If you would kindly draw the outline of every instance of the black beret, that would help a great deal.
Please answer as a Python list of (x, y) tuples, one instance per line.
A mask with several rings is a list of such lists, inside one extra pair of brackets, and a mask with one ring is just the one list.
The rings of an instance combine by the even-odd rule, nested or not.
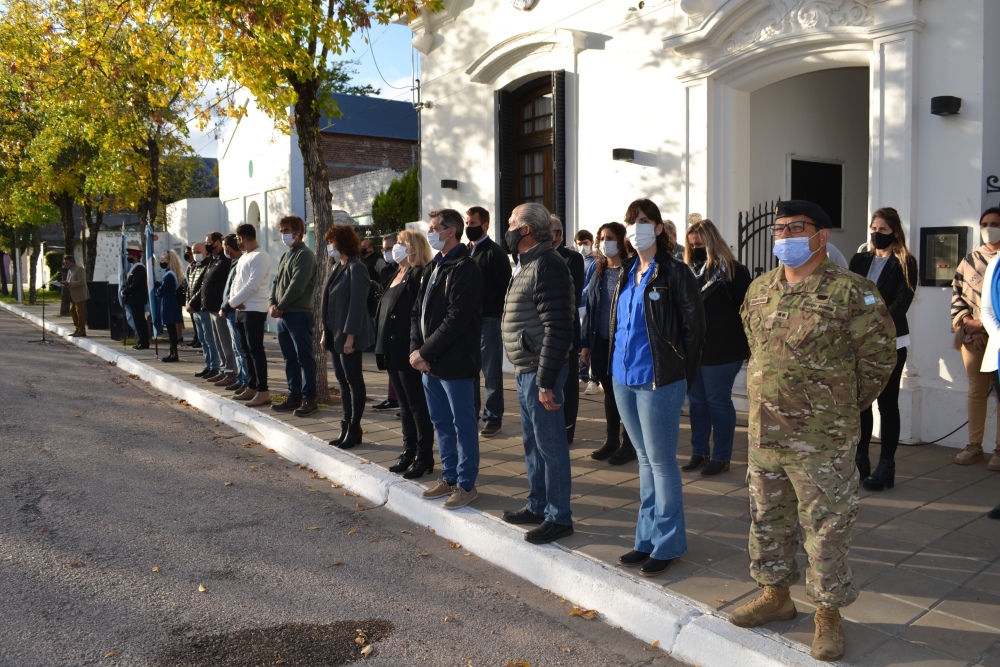
[(832, 227), (832, 223), (827, 213), (818, 204), (803, 200), (789, 200), (787, 201), (778, 201), (776, 205), (775, 214), (776, 219), (786, 217), (801, 215), (809, 217), (817, 226), (828, 229)]

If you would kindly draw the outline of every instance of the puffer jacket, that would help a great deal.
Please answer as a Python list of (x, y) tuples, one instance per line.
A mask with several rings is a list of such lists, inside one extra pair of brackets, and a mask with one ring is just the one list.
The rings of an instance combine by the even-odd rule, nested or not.
[[(647, 330), (652, 356), (654, 376), (654, 387), (665, 386), (684, 379), (691, 385), (697, 374), (705, 338), (705, 317), (703, 304), (696, 278), (688, 267), (668, 253), (660, 251), (656, 253), (654, 271), (646, 285), (643, 298)], [(617, 327), (617, 309), (619, 296), (638, 257), (624, 259), (620, 278), (612, 300), (610, 329), (611, 333), (608, 374), (613, 359)], [(655, 300), (649, 297), (654, 292), (659, 296)]]
[(513, 276), (507, 291), (502, 324), (502, 336), (506, 352), (517, 373), (537, 372), (536, 384), (540, 388), (551, 389), (555, 387), (558, 374), (570, 355), (574, 343), (575, 302), (574, 287), (567, 264), (556, 250), (540, 243), (519, 256), (521, 267), (519, 272)]

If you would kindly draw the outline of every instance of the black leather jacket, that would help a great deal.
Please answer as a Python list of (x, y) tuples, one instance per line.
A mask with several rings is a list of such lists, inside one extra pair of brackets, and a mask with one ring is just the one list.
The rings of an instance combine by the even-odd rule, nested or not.
[[(643, 298), (647, 332), (653, 359), (654, 387), (664, 386), (685, 379), (689, 387), (696, 377), (705, 336), (705, 315), (697, 280), (689, 268), (669, 253), (657, 252), (653, 274), (646, 286)], [(624, 259), (619, 282), (612, 301), (610, 331), (609, 372), (614, 353), (617, 325), (617, 309), (619, 295), (638, 257)], [(660, 296), (656, 299), (649, 299), (654, 291)]]

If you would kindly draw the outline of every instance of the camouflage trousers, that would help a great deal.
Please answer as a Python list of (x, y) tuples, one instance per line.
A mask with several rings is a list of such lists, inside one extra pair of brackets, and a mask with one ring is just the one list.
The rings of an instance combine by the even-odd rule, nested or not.
[(833, 608), (849, 605), (859, 595), (847, 560), (852, 528), (859, 509), (858, 487), (859, 477), (854, 461), (853, 450), (828, 454), (806, 454), (785, 449), (762, 449), (751, 445), (748, 452), (748, 482), (751, 520), (749, 547), (751, 577), (761, 585), (790, 586), (800, 579), (796, 559), (801, 535), (808, 561), (805, 584), (807, 594), (814, 603)]

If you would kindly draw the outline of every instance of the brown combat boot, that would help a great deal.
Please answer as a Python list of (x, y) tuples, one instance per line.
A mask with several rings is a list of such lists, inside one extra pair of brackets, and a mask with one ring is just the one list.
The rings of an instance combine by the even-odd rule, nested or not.
[(733, 611), (730, 615), (729, 619), (732, 624), (745, 628), (756, 627), (769, 622), (791, 620), (796, 617), (797, 612), (787, 587), (765, 586), (763, 592), (753, 600)]
[(843, 657), (845, 650), (844, 633), (841, 615), (838, 609), (832, 609), (818, 605), (815, 615), (815, 630), (811, 653), (813, 658), (820, 661), (836, 661)]

